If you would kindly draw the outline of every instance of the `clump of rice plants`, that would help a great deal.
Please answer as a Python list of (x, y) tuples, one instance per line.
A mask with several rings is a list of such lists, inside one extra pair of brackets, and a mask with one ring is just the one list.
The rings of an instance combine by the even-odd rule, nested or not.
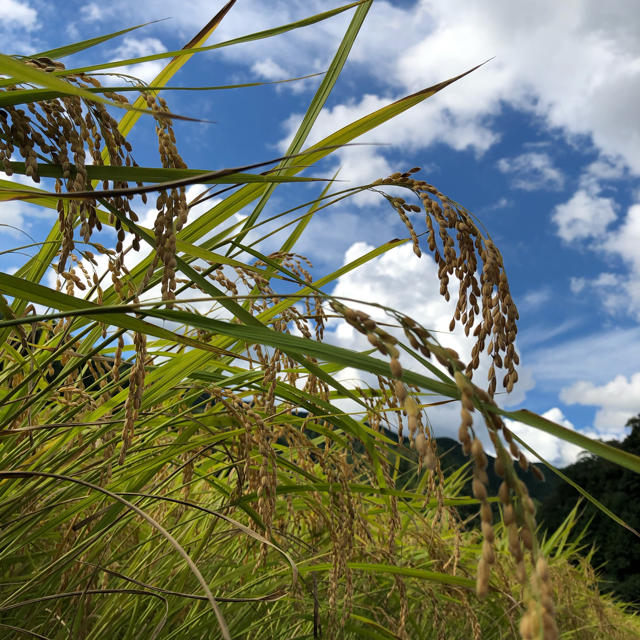
[[(138, 86), (135, 101), (89, 74), (42, 56), (0, 58), (5, 79), (0, 90), (0, 152), (4, 172), (32, 177), (33, 187), (0, 179), (2, 200), (21, 199), (53, 212), (47, 241), (13, 274), (0, 274), (0, 626), (5, 637), (76, 638), (482, 638), (637, 637), (638, 623), (618, 605), (599, 596), (589, 564), (573, 565), (576, 548), (538, 538), (534, 504), (514, 468), (530, 468), (524, 449), (502, 419), (509, 416), (563, 437), (563, 428), (527, 412), (504, 412), (494, 399), (499, 384), (510, 392), (517, 379), (516, 312), (500, 251), (468, 211), (410, 169), (336, 194), (320, 181), (320, 194), (295, 220), (281, 216), (290, 233), (278, 252), (260, 252), (264, 208), (278, 184), (315, 180), (297, 175), (340, 147), (453, 83), (457, 77), (401, 99), (305, 148), (307, 135), (338, 76), (371, 2), (361, 2), (327, 12), (316, 20), (353, 10), (352, 22), (285, 157), (240, 168), (187, 169), (172, 127), (176, 115), (158, 93), (233, 7), (233, 0), (169, 63), (155, 84)], [(408, 240), (418, 258), (427, 248), (436, 259), (441, 294), (449, 300), (452, 278), (459, 288), (452, 328), (459, 322), (475, 345), (469, 363), (442, 345), (416, 320), (389, 308), (385, 324), (325, 291), (339, 272), (315, 279), (309, 262), (293, 249), (311, 217), (336, 200), (367, 189), (381, 193), (405, 223), (409, 237), (383, 245), (339, 271), (351, 270)], [(473, 496), (460, 496), (459, 475), (444, 476), (427, 417), (427, 392), (460, 403), (459, 439), (471, 464)], [(139, 167), (127, 135), (139, 118), (153, 118), (161, 167)], [(324, 341), (328, 315), (337, 315), (369, 339), (373, 352), (342, 349)], [(583, 447), (639, 471), (639, 460), (573, 433)], [(353, 366), (377, 380), (368, 390), (346, 387), (337, 374)], [(233, 185), (206, 211), (193, 220), (189, 211), (207, 200), (211, 185)], [(472, 380), (483, 353), (492, 358), (487, 389)], [(480, 528), (465, 527), (457, 508), (472, 505), (479, 509)], [(140, 209), (153, 192), (157, 213), (152, 227), (143, 227)], [(416, 452), (415, 481), (403, 485), (397, 469)], [(425, 212), (426, 249), (407, 213)], [(503, 479), (496, 497), (487, 492), (489, 463)], [(497, 455), (491, 463), (477, 434), (486, 428)], [(96, 241), (97, 233), (112, 229), (113, 248)], [(203, 193), (189, 202), (186, 186), (203, 185)], [(344, 399), (359, 406), (357, 416), (341, 408)], [(385, 436), (384, 424), (398, 430), (398, 443)], [(57, 283), (47, 287), (45, 273), (53, 266)], [(233, 221), (240, 210), (250, 211), (242, 227)], [(246, 41), (275, 34), (246, 35)]]

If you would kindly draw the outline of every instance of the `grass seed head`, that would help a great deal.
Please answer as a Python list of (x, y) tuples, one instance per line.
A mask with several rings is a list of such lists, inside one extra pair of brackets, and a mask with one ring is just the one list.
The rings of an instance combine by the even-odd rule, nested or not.
[(500, 485), (498, 492), (498, 496), (502, 504), (506, 505), (510, 503), (510, 490), (507, 482), (503, 481)]
[[(455, 356), (454, 364), (469, 376), (480, 365), (479, 352), (486, 339), (490, 340), (495, 367), (491, 369), (488, 391), (492, 396), (497, 388), (496, 367), (506, 369), (503, 385), (510, 392), (518, 378), (514, 368), (518, 361), (514, 345), (517, 328), (518, 313), (511, 296), (501, 254), (491, 239), (482, 234), (470, 213), (425, 181), (414, 179), (412, 172), (395, 172), (385, 179), (376, 181), (376, 186), (390, 185), (403, 187), (414, 193), (426, 212), (427, 244), (438, 266), (441, 294), (449, 301), (449, 277), (454, 274), (460, 283), (458, 302), (449, 329), (454, 330), (456, 323), (461, 322), (467, 335), (473, 332), (476, 350), (466, 369)], [(402, 199), (384, 194), (407, 228), (416, 255), (421, 255), (418, 238), (408, 214), (415, 212), (418, 207)]]
[(399, 403), (403, 405), (407, 397), (407, 389), (405, 385), (399, 380), (394, 380), (394, 391)]
[(503, 520), (505, 525), (512, 525), (515, 521), (515, 515), (513, 507), (510, 503), (504, 505), (503, 512)]
[(391, 373), (394, 378), (398, 379), (402, 378), (403, 369), (398, 358), (396, 357), (392, 357), (389, 364), (390, 366)]
[(490, 565), (484, 557), (481, 557), (477, 567), (476, 584), (476, 593), (478, 597), (482, 599), (487, 596), (489, 588), (490, 569)]

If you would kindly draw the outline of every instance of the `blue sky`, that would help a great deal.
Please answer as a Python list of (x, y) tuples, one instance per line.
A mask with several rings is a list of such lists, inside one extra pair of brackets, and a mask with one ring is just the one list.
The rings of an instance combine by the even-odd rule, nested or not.
[[(640, 98), (640, 8), (635, 0), (536, 2), (461, 0), (455, 3), (420, 0), (389, 3), (375, 0), (340, 80), (311, 133), (311, 142), (391, 101), (462, 72), (484, 60), (494, 58), (476, 72), (367, 136), (366, 141), (386, 144), (343, 149), (313, 171), (314, 175), (329, 176), (340, 166), (340, 178), (358, 185), (416, 165), (424, 168), (423, 177), (478, 216), (500, 247), (521, 318), (517, 345), (521, 356), (520, 383), (503, 404), (528, 408), (595, 437), (623, 438), (625, 421), (640, 411), (640, 134), (637, 106)], [(152, 20), (166, 19), (63, 62), (75, 66), (178, 49), (210, 19), (223, 2), (113, 1), (108, 3), (0, 0), (2, 52), (27, 54)], [(320, 80), (312, 78), (299, 83), (203, 94), (177, 92), (166, 94), (173, 111), (216, 122), (178, 124), (178, 146), (190, 167), (213, 169), (271, 158), (283, 152)], [(275, 38), (195, 56), (172, 81), (173, 86), (196, 86), (283, 79), (326, 70), (352, 14), (348, 12), (319, 24)], [(404, 246), (336, 284), (335, 293), (399, 307), (430, 328), (445, 332), (452, 310), (439, 296), (431, 258), (416, 259)], [(332, 270), (348, 259), (403, 233), (403, 226), (379, 197), (367, 193), (318, 216), (299, 250), (312, 260), (318, 274)], [(343, 4), (338, 2), (239, 0), (211, 39), (212, 43), (282, 24)], [(12, 224), (41, 240), (50, 222), (24, 204), (9, 203), (0, 208), (0, 223)], [(561, 464), (575, 459), (577, 449), (513, 424), (549, 459)], [(150, 131), (141, 126), (132, 138), (139, 163), (158, 164)], [(270, 212), (313, 198), (315, 191), (306, 186), (300, 191), (278, 190)], [(455, 433), (456, 410), (429, 413), (437, 435)], [(330, 339), (342, 345), (365, 348), (348, 327), (333, 325)], [(153, 61), (128, 70), (150, 82), (162, 65)], [(22, 243), (18, 232), (3, 228), (0, 250)], [(440, 338), (464, 354), (472, 348), (461, 335)], [(2, 269), (16, 268), (21, 259), (11, 254), (0, 256)]]

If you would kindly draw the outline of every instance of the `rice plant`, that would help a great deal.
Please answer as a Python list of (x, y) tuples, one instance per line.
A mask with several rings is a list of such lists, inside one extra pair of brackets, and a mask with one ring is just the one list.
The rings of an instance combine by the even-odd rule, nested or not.
[[(463, 77), (451, 78), (381, 108), (308, 147), (304, 142), (338, 77), (369, 8), (367, 0), (237, 40), (267, 38), (350, 10), (351, 23), (284, 157), (233, 168), (188, 169), (172, 126), (177, 116), (160, 93), (180, 67), (198, 52), (235, 2), (229, 2), (181, 51), (156, 55), (170, 62), (151, 85), (103, 86), (97, 75), (116, 63), (81, 70), (59, 60), (96, 44), (95, 39), (24, 57), (1, 55), (0, 152), (4, 173), (31, 177), (33, 185), (0, 179), (0, 198), (30, 202), (50, 211), (54, 221), (46, 239), (14, 274), (0, 274), (1, 347), (0, 372), (0, 625), (6, 638), (480, 638), (637, 637), (638, 623), (618, 605), (598, 596), (591, 567), (571, 565), (577, 549), (565, 541), (574, 516), (549, 540), (539, 540), (532, 501), (514, 468), (529, 469), (527, 447), (506, 428), (505, 416), (542, 429), (637, 472), (639, 459), (524, 411), (504, 412), (494, 400), (499, 387), (510, 391), (517, 380), (516, 311), (500, 251), (469, 211), (420, 177), (419, 168), (402, 169), (371, 184), (331, 192), (332, 183), (311, 175), (315, 163)], [(470, 362), (464, 362), (415, 320), (391, 308), (383, 324), (349, 301), (331, 297), (326, 288), (340, 276), (409, 241), (418, 257), (427, 249), (437, 262), (441, 295), (458, 294), (451, 329), (459, 322), (474, 345)], [(334, 204), (368, 189), (380, 193), (407, 226), (407, 237), (385, 244), (319, 279), (294, 248), (313, 217)], [(433, 395), (460, 404), (459, 438), (470, 461), (474, 496), (460, 496), (460, 472), (444, 476), (427, 415)], [(279, 184), (316, 181), (317, 197), (274, 216), (289, 233), (277, 252), (261, 253), (267, 205)], [(161, 167), (139, 167), (127, 135), (142, 117), (154, 121)], [(368, 338), (370, 351), (342, 349), (324, 340), (328, 316), (339, 317)], [(495, 497), (487, 492), (488, 457), (477, 433), (486, 428), (497, 455), (491, 463), (504, 481)], [(361, 370), (376, 382), (365, 390), (344, 386), (339, 375), (347, 366)], [(473, 381), (482, 353), (493, 359), (487, 388)], [(472, 505), (480, 512), (479, 527), (463, 522), (458, 507)], [(155, 201), (155, 220), (145, 227), (139, 211)], [(413, 479), (405, 483), (398, 469), (414, 456)], [(95, 236), (112, 229), (113, 246), (104, 246)], [(203, 185), (198, 197), (187, 198), (187, 185)], [(424, 230), (415, 230), (416, 213), (424, 214)], [(344, 410), (346, 400), (359, 408), (356, 414)]]

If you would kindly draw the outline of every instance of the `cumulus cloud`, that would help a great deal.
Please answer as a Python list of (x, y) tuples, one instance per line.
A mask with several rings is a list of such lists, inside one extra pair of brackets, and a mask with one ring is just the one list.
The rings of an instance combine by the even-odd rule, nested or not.
[(498, 162), (498, 167), (502, 173), (510, 174), (513, 187), (527, 191), (546, 190), (557, 190), (562, 188), (564, 184), (564, 176), (560, 170), (554, 166), (553, 161), (547, 153), (535, 152), (528, 152), (512, 158), (501, 158)]
[(41, 24), (38, 20), (38, 12), (32, 7), (30, 2), (19, 0), (0, 0), (0, 36), (2, 40), (3, 51), (28, 55), (33, 52), (35, 36)]
[[(620, 224), (611, 230), (607, 228), (606, 219), (614, 214), (610, 199), (595, 198), (590, 200), (590, 204), (581, 210), (570, 205), (576, 199), (575, 195), (571, 202), (557, 208), (554, 219), (559, 226), (559, 233), (566, 239), (580, 239), (591, 238), (590, 248), (598, 254), (618, 259), (629, 269), (626, 273), (604, 272), (593, 278), (575, 277), (570, 278), (570, 286), (573, 293), (579, 295), (587, 293), (597, 296), (606, 311), (612, 315), (630, 315), (640, 319), (640, 253), (637, 249), (640, 245), (640, 204), (634, 204), (629, 207)], [(599, 208), (597, 201), (608, 200)]]
[[(499, 139), (490, 119), (501, 112), (504, 105), (535, 115), (543, 125), (564, 135), (569, 141), (584, 137), (605, 154), (619, 157), (634, 173), (640, 173), (640, 146), (638, 142), (636, 106), (640, 97), (639, 69), (638, 65), (640, 17), (634, 0), (624, 0), (606, 4), (592, 0), (560, 7), (552, 0), (543, 0), (525, 8), (506, 0), (487, 3), (480, 0), (470, 0), (463, 5), (423, 0), (404, 6), (381, 0), (374, 3), (351, 52), (348, 69), (375, 79), (382, 90), (376, 94), (380, 100), (412, 92), (455, 75), (495, 55), (490, 64), (430, 100), (432, 111), (422, 109), (421, 123), (425, 129), (434, 124), (441, 126), (441, 139), (457, 148), (484, 149)], [(329, 20), (270, 39), (222, 49), (218, 53), (233, 61), (251, 67), (259, 60), (267, 60), (292, 76), (326, 69), (353, 12), (346, 12)], [(273, 0), (267, 13), (259, 0), (247, 0), (234, 6), (215, 33), (218, 39), (233, 38), (340, 6), (340, 2)], [(168, 0), (154, 2), (154, 17), (175, 16), (171, 24), (161, 24), (156, 27), (191, 34), (212, 18), (211, 3), (204, 0), (190, 2), (189, 11), (175, 12), (175, 4)], [(123, 15), (149, 18), (148, 6), (116, 0)], [(432, 142), (428, 135), (416, 141), (424, 147)]]
[(4, 202), (0, 210), (0, 225), (2, 228), (2, 233), (16, 239), (20, 238), (26, 242), (31, 242), (28, 232), (30, 225), (25, 207), (16, 202)]
[(595, 277), (571, 276), (569, 282), (571, 291), (576, 295), (588, 294), (597, 298), (608, 314), (621, 316), (628, 315), (640, 318), (640, 255), (637, 250), (640, 240), (640, 194), (635, 194), (636, 203), (631, 205), (621, 217), (617, 214), (619, 208), (612, 197), (605, 197), (601, 194), (606, 191), (616, 193), (619, 181), (629, 177), (629, 169), (619, 156), (602, 155), (583, 169), (578, 180), (579, 188), (569, 201), (556, 206), (552, 214), (552, 221), (556, 224), (556, 234), (567, 242), (580, 242), (582, 248), (586, 248), (613, 262), (622, 263), (629, 270), (614, 272), (610, 270), (602, 272)]
[[(412, 152), (436, 143), (445, 143), (457, 150), (470, 149), (480, 154), (490, 148), (499, 137), (479, 122), (459, 119), (455, 114), (434, 108), (428, 101), (381, 125), (371, 132), (358, 138), (359, 143), (368, 143), (373, 146), (346, 147), (333, 153), (339, 159), (335, 169), (341, 167), (341, 177), (347, 179), (355, 186), (371, 182), (392, 172), (411, 168), (406, 166), (392, 166), (385, 153), (379, 149), (400, 151), (404, 153)], [(308, 140), (309, 144), (318, 142), (337, 130), (368, 114), (385, 106), (400, 96), (396, 95), (384, 96), (366, 94), (358, 100), (322, 110), (314, 125)], [(304, 116), (300, 114), (291, 114), (284, 124), (286, 134), (279, 144), (280, 151), (286, 150)], [(368, 206), (376, 198), (370, 194), (362, 193), (355, 200), (360, 206)]]
[[(545, 460), (558, 467), (564, 467), (576, 461), (583, 449), (571, 443), (567, 442), (540, 430), (512, 420), (506, 420), (506, 426), (525, 442)], [(541, 415), (545, 418), (569, 429), (575, 431), (575, 427), (564, 415), (559, 407), (553, 407)]]
[(596, 385), (591, 382), (582, 380), (562, 390), (560, 396), (564, 403), (599, 407), (594, 420), (594, 428), (605, 438), (611, 438), (620, 439), (624, 437), (624, 428), (628, 419), (640, 412), (640, 372), (637, 372), (628, 377), (619, 375), (602, 385)]
[[(136, 58), (161, 53), (167, 50), (163, 43), (159, 39), (151, 37), (140, 38), (132, 36), (124, 37), (122, 44), (118, 47), (114, 53), (114, 61)], [(152, 82), (165, 66), (167, 61), (164, 59), (156, 61), (149, 61), (137, 64), (125, 65), (111, 69), (110, 73), (121, 73), (134, 76), (146, 83)], [(116, 83), (122, 82), (113, 77), (109, 80)]]
[(559, 388), (570, 386), (578, 380), (584, 380), (586, 371), (590, 372), (591, 383), (601, 386), (619, 375), (629, 376), (634, 374), (640, 361), (640, 329), (635, 327), (627, 329), (617, 329), (595, 333), (584, 334), (551, 346), (545, 346), (526, 353), (526, 366), (531, 369), (539, 387), (545, 391), (556, 393)]
[[(448, 325), (455, 309), (454, 300), (447, 302), (439, 295), (439, 283), (436, 264), (430, 256), (424, 256), (420, 259), (413, 254), (410, 244), (407, 243), (388, 252), (357, 269), (340, 277), (332, 293), (335, 296), (357, 299), (399, 309), (408, 315), (416, 317), (428, 330), (448, 332)], [(344, 255), (344, 265), (375, 249), (363, 242), (356, 242), (351, 245)], [(384, 311), (375, 307), (364, 307), (376, 320), (388, 319)], [(458, 338), (456, 346), (462, 348), (462, 341)], [(349, 331), (350, 326), (346, 325), (343, 331)]]
[(598, 193), (602, 190), (601, 183), (604, 181), (610, 181), (619, 180), (625, 177), (627, 172), (624, 162), (619, 156), (613, 157), (611, 156), (601, 155), (598, 159), (585, 167), (580, 177), (579, 181), (581, 188), (593, 193)]
[(31, 29), (35, 27), (37, 22), (37, 11), (31, 7), (28, 2), (20, 2), (16, 0), (0, 0), (0, 13), (2, 14), (3, 22), (5, 27), (16, 28)]
[[(560, 8), (549, 0), (525, 8), (503, 0), (487, 4), (478, 0), (466, 3), (463, 11), (455, 4), (423, 0), (420, 5), (430, 22), (421, 41), (405, 50), (402, 57), (405, 83), (417, 76), (426, 79), (439, 72), (448, 73), (454, 67), (461, 69), (472, 59), (479, 61), (491, 55), (498, 56), (486, 73), (473, 75), (465, 87), (454, 88), (446, 94), (450, 101), (464, 101), (463, 109), (469, 112), (494, 111), (499, 100), (538, 116), (550, 127), (557, 127), (569, 138), (586, 135), (605, 153), (620, 154), (636, 172), (640, 172), (640, 153), (635, 136), (628, 133), (637, 130), (633, 106), (640, 91), (638, 83), (638, 42), (633, 36), (640, 18), (631, 0), (604, 7), (594, 0)], [(471, 91), (474, 100), (464, 100), (463, 90)]]
[(80, 16), (83, 21), (90, 22), (94, 22), (100, 20), (104, 17), (104, 12), (103, 8), (96, 3), (89, 3), (81, 8), (80, 12)]
[(280, 80), (287, 77), (287, 72), (278, 63), (274, 62), (272, 58), (269, 57), (265, 59), (255, 62), (252, 66), (252, 71), (260, 77), (270, 81)]
[(556, 206), (552, 215), (552, 220), (557, 227), (557, 233), (564, 241), (569, 242), (602, 236), (609, 224), (616, 220), (615, 204), (612, 199), (600, 197), (584, 190), (580, 189), (566, 202)]
[(633, 271), (640, 276), (640, 251), (638, 250), (640, 246), (640, 204), (634, 204), (629, 208), (621, 225), (614, 232), (610, 233), (603, 244), (603, 249), (618, 256), (631, 266)]
[(570, 283), (571, 291), (575, 294), (593, 300), (598, 300), (603, 310), (611, 316), (623, 317), (629, 314), (634, 315), (640, 318), (640, 290), (636, 276), (609, 272), (602, 272), (596, 277), (591, 279), (579, 277), (571, 278)]
[[(335, 296), (375, 303), (398, 310), (417, 320), (435, 336), (442, 345), (456, 350), (464, 362), (469, 360), (473, 341), (465, 337), (464, 333), (457, 329), (450, 333), (448, 327), (455, 308), (455, 300), (446, 301), (440, 295), (436, 264), (430, 256), (416, 257), (408, 243), (388, 252), (355, 270), (340, 277), (332, 293)], [(456, 437), (459, 421), (459, 408), (455, 403), (451, 406), (427, 408), (426, 412), (438, 436)], [(330, 323), (327, 338), (337, 344), (346, 348), (361, 350), (370, 349), (370, 345), (364, 337), (343, 321), (334, 320)], [(533, 385), (533, 380), (526, 368), (521, 368), (519, 381), (511, 394), (500, 395), (500, 403), (504, 405), (522, 402), (525, 394)], [(346, 251), (344, 263), (350, 262), (374, 248), (366, 243), (356, 242)], [(389, 322), (389, 316), (379, 307), (348, 302), (349, 306), (363, 309), (378, 321)], [(474, 381), (481, 386), (485, 383), (489, 362), (481, 359), (480, 369), (474, 374)], [(433, 375), (418, 363), (405, 357), (404, 367), (429, 376)], [(372, 382), (366, 375), (350, 371), (344, 376), (349, 380), (357, 379)], [(394, 329), (388, 329), (402, 339), (402, 333)]]
[(537, 289), (528, 291), (523, 297), (519, 307), (523, 311), (528, 311), (530, 312), (538, 309), (550, 301), (552, 294), (549, 287), (542, 287)]

